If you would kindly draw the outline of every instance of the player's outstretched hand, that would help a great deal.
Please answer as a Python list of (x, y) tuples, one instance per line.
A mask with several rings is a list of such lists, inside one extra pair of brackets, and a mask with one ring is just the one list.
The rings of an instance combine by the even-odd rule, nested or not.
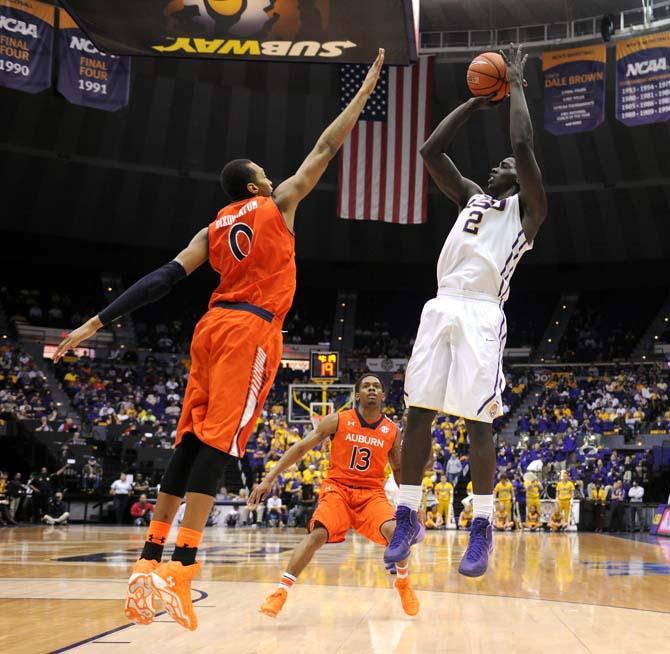
[(58, 362), (66, 354), (68, 350), (75, 348), (82, 342), (91, 337), (103, 326), (99, 318), (95, 316), (66, 336), (58, 346), (53, 358), (54, 363)]
[(525, 85), (525, 81), (523, 78), (523, 71), (528, 58), (528, 54), (523, 54), (522, 45), (515, 46), (514, 43), (510, 44), (508, 54), (507, 54), (502, 50), (499, 51), (505, 62), (507, 70), (507, 75), (509, 83), (512, 84), (520, 82)]
[(250, 506), (259, 506), (271, 492), (272, 488), (271, 484), (264, 479), (256, 488), (252, 490), (247, 503)]
[(366, 77), (361, 87), (361, 91), (368, 95), (372, 94), (378, 81), (382, 68), (384, 62), (385, 50), (380, 48), (376, 59), (370, 68)]

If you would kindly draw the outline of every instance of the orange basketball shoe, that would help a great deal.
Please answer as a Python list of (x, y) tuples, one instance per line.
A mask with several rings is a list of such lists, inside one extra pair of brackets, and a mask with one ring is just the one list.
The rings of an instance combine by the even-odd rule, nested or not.
[(125, 605), (125, 615), (132, 621), (136, 623), (145, 625), (149, 624), (153, 621), (156, 612), (155, 605), (155, 597), (151, 579), (151, 574), (159, 565), (157, 561), (145, 559), (139, 559), (133, 567), (131, 575), (128, 582), (128, 590)]
[(394, 585), (400, 596), (401, 603), (404, 610), (407, 615), (414, 616), (418, 614), (420, 605), (418, 600), (414, 592), (409, 583), (409, 578), (404, 578), (402, 579), (396, 579)]
[(160, 565), (151, 575), (154, 590), (158, 599), (163, 601), (165, 608), (173, 619), (186, 629), (193, 630), (197, 628), (197, 618), (193, 608), (191, 597), (191, 584), (192, 580), (200, 570), (200, 564), (196, 563), (185, 567), (181, 562), (171, 560)]
[(278, 588), (270, 595), (269, 595), (261, 606), (259, 611), (272, 618), (276, 617), (282, 609), (287, 598), (287, 591), (283, 588)]

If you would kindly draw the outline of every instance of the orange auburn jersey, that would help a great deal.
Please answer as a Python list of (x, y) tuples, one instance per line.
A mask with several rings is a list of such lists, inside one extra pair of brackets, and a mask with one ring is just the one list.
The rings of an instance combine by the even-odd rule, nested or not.
[(230, 204), (219, 211), (216, 218), (209, 226), (209, 260), (212, 267), (220, 276), (220, 282), (210, 298), (210, 309), (218, 302), (247, 303), (255, 305), (272, 313), (282, 321), (292, 304), (296, 286), (295, 240), (286, 223), (281, 212), (271, 197), (257, 196)]
[(397, 426), (387, 417), (382, 414), (374, 424), (367, 423), (356, 408), (339, 413), (337, 430), (331, 438), (330, 464), (327, 479), (354, 488), (383, 489), (385, 481), (385, 468), (388, 462), (388, 456), (397, 436)]

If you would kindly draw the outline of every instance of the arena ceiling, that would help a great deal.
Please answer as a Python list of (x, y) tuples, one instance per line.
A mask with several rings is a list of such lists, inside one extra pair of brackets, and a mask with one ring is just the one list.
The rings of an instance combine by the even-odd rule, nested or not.
[(642, 0), (420, 0), (422, 31), (501, 28), (552, 22), (560, 22), (601, 15), (641, 7)]

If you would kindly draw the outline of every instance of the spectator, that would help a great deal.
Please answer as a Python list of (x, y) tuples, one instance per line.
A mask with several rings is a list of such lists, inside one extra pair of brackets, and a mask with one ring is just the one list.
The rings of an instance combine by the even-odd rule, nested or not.
[(135, 526), (148, 526), (153, 518), (154, 505), (148, 502), (146, 494), (141, 494), (137, 502), (132, 505), (130, 511)]
[(533, 532), (538, 531), (541, 525), (541, 517), (536, 504), (529, 504), (527, 510), (527, 514), (526, 519), (525, 528)]
[(35, 473), (31, 478), (28, 483), (32, 491), (31, 505), (32, 511), (32, 518), (35, 523), (39, 523), (43, 516), (47, 513), (51, 496), (53, 489), (51, 483), (51, 479), (47, 472), (47, 467), (42, 467), (39, 474)]
[(269, 526), (285, 526), (286, 518), (286, 508), (282, 503), (280, 498), (274, 490), (268, 499), (266, 504), (267, 508), (267, 514), (265, 518), (266, 524)]
[(63, 500), (63, 495), (61, 492), (57, 492), (51, 500), (48, 506), (48, 509), (42, 520), (50, 525), (61, 524), (67, 524), (69, 513)]
[(595, 531), (599, 533), (603, 531), (605, 514), (605, 510), (607, 503), (607, 490), (605, 489), (600, 481), (596, 481), (592, 489), (590, 497), (594, 507), (595, 521)]
[(35, 429), (36, 432), (42, 432), (53, 431), (51, 426), (49, 425), (47, 416), (42, 416), (40, 419), (40, 423)]
[(134, 493), (139, 495), (146, 494), (149, 490), (149, 483), (146, 481), (141, 473), (139, 473), (134, 477), (133, 488)]
[(127, 510), (128, 499), (133, 485), (127, 480), (127, 475), (121, 471), (119, 479), (115, 480), (111, 485), (110, 492), (113, 496), (113, 503), (117, 524), (122, 524)]
[(222, 486), (219, 491), (215, 496), (215, 500), (219, 502), (225, 502), (237, 499), (229, 494), (226, 487)]
[(451, 483), (454, 488), (457, 486), (463, 467), (460, 460), (457, 455), (456, 452), (452, 452), (449, 461), (447, 462), (446, 471), (449, 483)]
[(73, 419), (71, 417), (67, 417), (63, 423), (59, 427), (57, 431), (60, 432), (74, 432), (78, 431), (78, 427), (74, 423)]
[(622, 482), (621, 480), (617, 480), (614, 484), (611, 495), (611, 516), (610, 520), (609, 531), (614, 532), (618, 532), (623, 530), (623, 507), (625, 499), (625, 493)]
[(469, 530), (473, 519), (473, 502), (468, 502), (465, 506), (459, 517), (458, 527), (462, 530)]
[(10, 501), (7, 493), (8, 477), (6, 473), (0, 470), (0, 526), (15, 526), (16, 522), (12, 518), (9, 511)]
[(84, 465), (82, 469), (82, 483), (83, 491), (86, 492), (91, 493), (98, 490), (101, 484), (102, 478), (102, 466), (96, 461), (95, 457), (90, 457)]
[(501, 531), (510, 531), (514, 528), (514, 523), (506, 505), (503, 501), (498, 501), (496, 505), (496, 510), (494, 516), (493, 525), (494, 529)]
[(549, 531), (554, 532), (565, 531), (567, 524), (564, 520), (564, 515), (557, 505), (556, 505), (553, 510), (550, 517), (549, 524)]
[(631, 510), (631, 527), (632, 531), (638, 531), (642, 532), (646, 526), (645, 513), (642, 505), (644, 494), (644, 488), (638, 484), (637, 480), (634, 480), (628, 492)]
[(17, 472), (12, 480), (7, 483), (6, 492), (9, 502), (9, 516), (12, 523), (20, 513), (20, 506), (23, 499), (26, 495), (26, 488), (22, 481), (22, 477), (20, 472)]

